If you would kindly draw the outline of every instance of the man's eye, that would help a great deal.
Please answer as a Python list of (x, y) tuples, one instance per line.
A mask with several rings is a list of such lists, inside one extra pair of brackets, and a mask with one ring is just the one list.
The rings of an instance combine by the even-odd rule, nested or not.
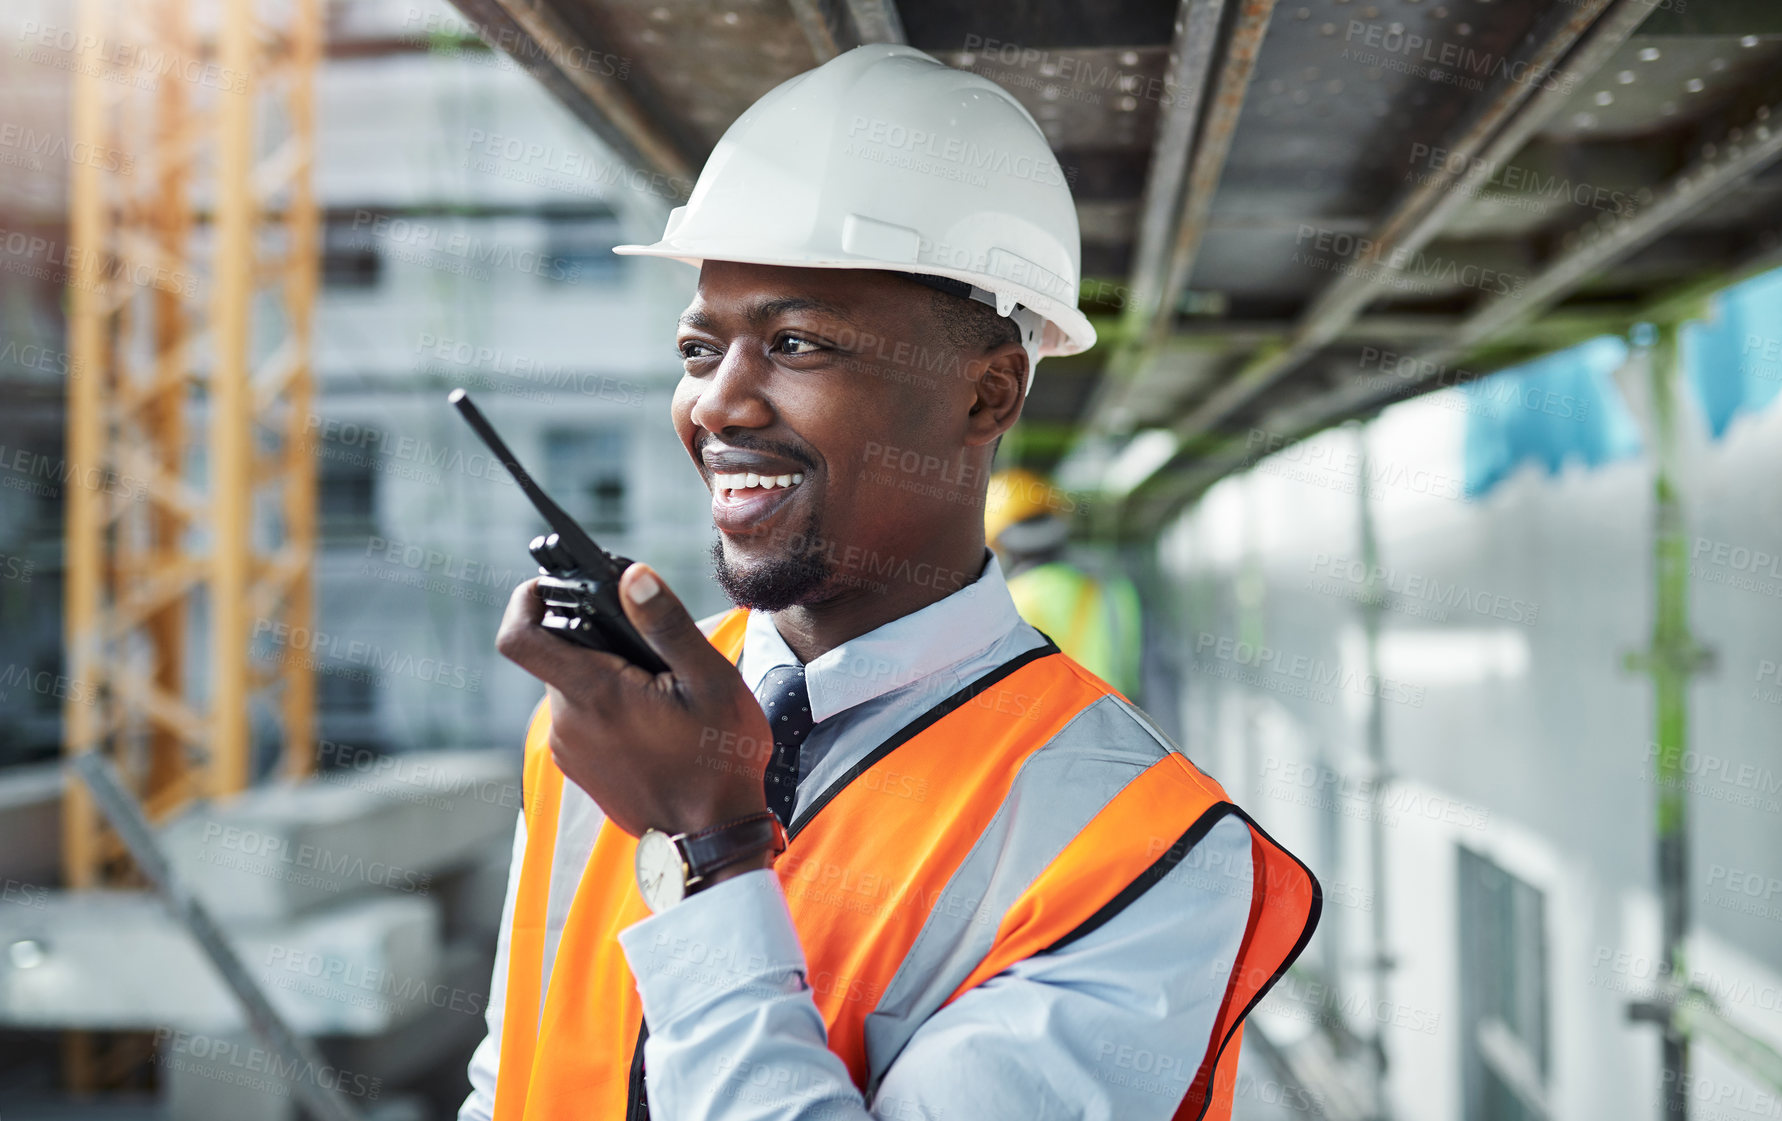
[(780, 349), (787, 354), (796, 355), (815, 353), (823, 348), (822, 344), (814, 340), (802, 336), (790, 335), (783, 335), (780, 341)]
[(681, 344), (679, 349), (684, 361), (707, 356), (717, 353), (712, 347), (705, 343), (694, 340), (690, 340)]

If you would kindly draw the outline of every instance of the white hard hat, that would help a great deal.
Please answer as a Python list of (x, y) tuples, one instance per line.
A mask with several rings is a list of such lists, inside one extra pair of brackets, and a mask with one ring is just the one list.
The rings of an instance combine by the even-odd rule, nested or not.
[(1094, 345), (1096, 332), (1077, 307), (1080, 261), (1078, 221), (1067, 181), (1039, 126), (1016, 99), (990, 79), (952, 68), (908, 45), (871, 44), (857, 48), (781, 84), (754, 103), (726, 131), (703, 168), (687, 204), (670, 212), (662, 239), (651, 245), (618, 245), (616, 253), (675, 258), (697, 266), (707, 259), (795, 267), (892, 270), (989, 304), (1018, 324), (1030, 358), (1078, 353)]

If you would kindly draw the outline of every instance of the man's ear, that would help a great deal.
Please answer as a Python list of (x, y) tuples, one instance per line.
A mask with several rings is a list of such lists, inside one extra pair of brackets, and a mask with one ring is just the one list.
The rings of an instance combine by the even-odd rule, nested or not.
[(1022, 408), (1026, 383), (1031, 374), (1026, 351), (1019, 342), (1009, 342), (998, 346), (971, 363), (970, 370), (977, 375), (972, 379), (975, 395), (968, 418), (967, 443), (971, 446), (980, 446), (994, 442), (1018, 420)]

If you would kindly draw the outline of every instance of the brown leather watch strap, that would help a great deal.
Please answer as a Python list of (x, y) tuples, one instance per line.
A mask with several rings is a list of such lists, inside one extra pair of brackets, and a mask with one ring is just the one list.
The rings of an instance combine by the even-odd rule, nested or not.
[(691, 894), (704, 886), (706, 878), (724, 868), (762, 852), (772, 850), (776, 855), (785, 849), (786, 837), (782, 824), (772, 812), (766, 810), (694, 833), (678, 835), (672, 838), (687, 866), (687, 893)]

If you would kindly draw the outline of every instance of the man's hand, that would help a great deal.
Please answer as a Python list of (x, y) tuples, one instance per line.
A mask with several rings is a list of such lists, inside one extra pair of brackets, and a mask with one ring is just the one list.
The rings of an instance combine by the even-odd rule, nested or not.
[(628, 618), (671, 669), (656, 676), (618, 656), (568, 643), (538, 626), (545, 610), (531, 579), (515, 588), (498, 632), (496, 650), (546, 684), (551, 714), (550, 746), (560, 770), (592, 797), (611, 821), (635, 837), (651, 827), (671, 834), (699, 830), (764, 810), (763, 774), (773, 748), (766, 716), (735, 667), (712, 646), (678, 600), (648, 566), (633, 563), (620, 579), (619, 597)]

